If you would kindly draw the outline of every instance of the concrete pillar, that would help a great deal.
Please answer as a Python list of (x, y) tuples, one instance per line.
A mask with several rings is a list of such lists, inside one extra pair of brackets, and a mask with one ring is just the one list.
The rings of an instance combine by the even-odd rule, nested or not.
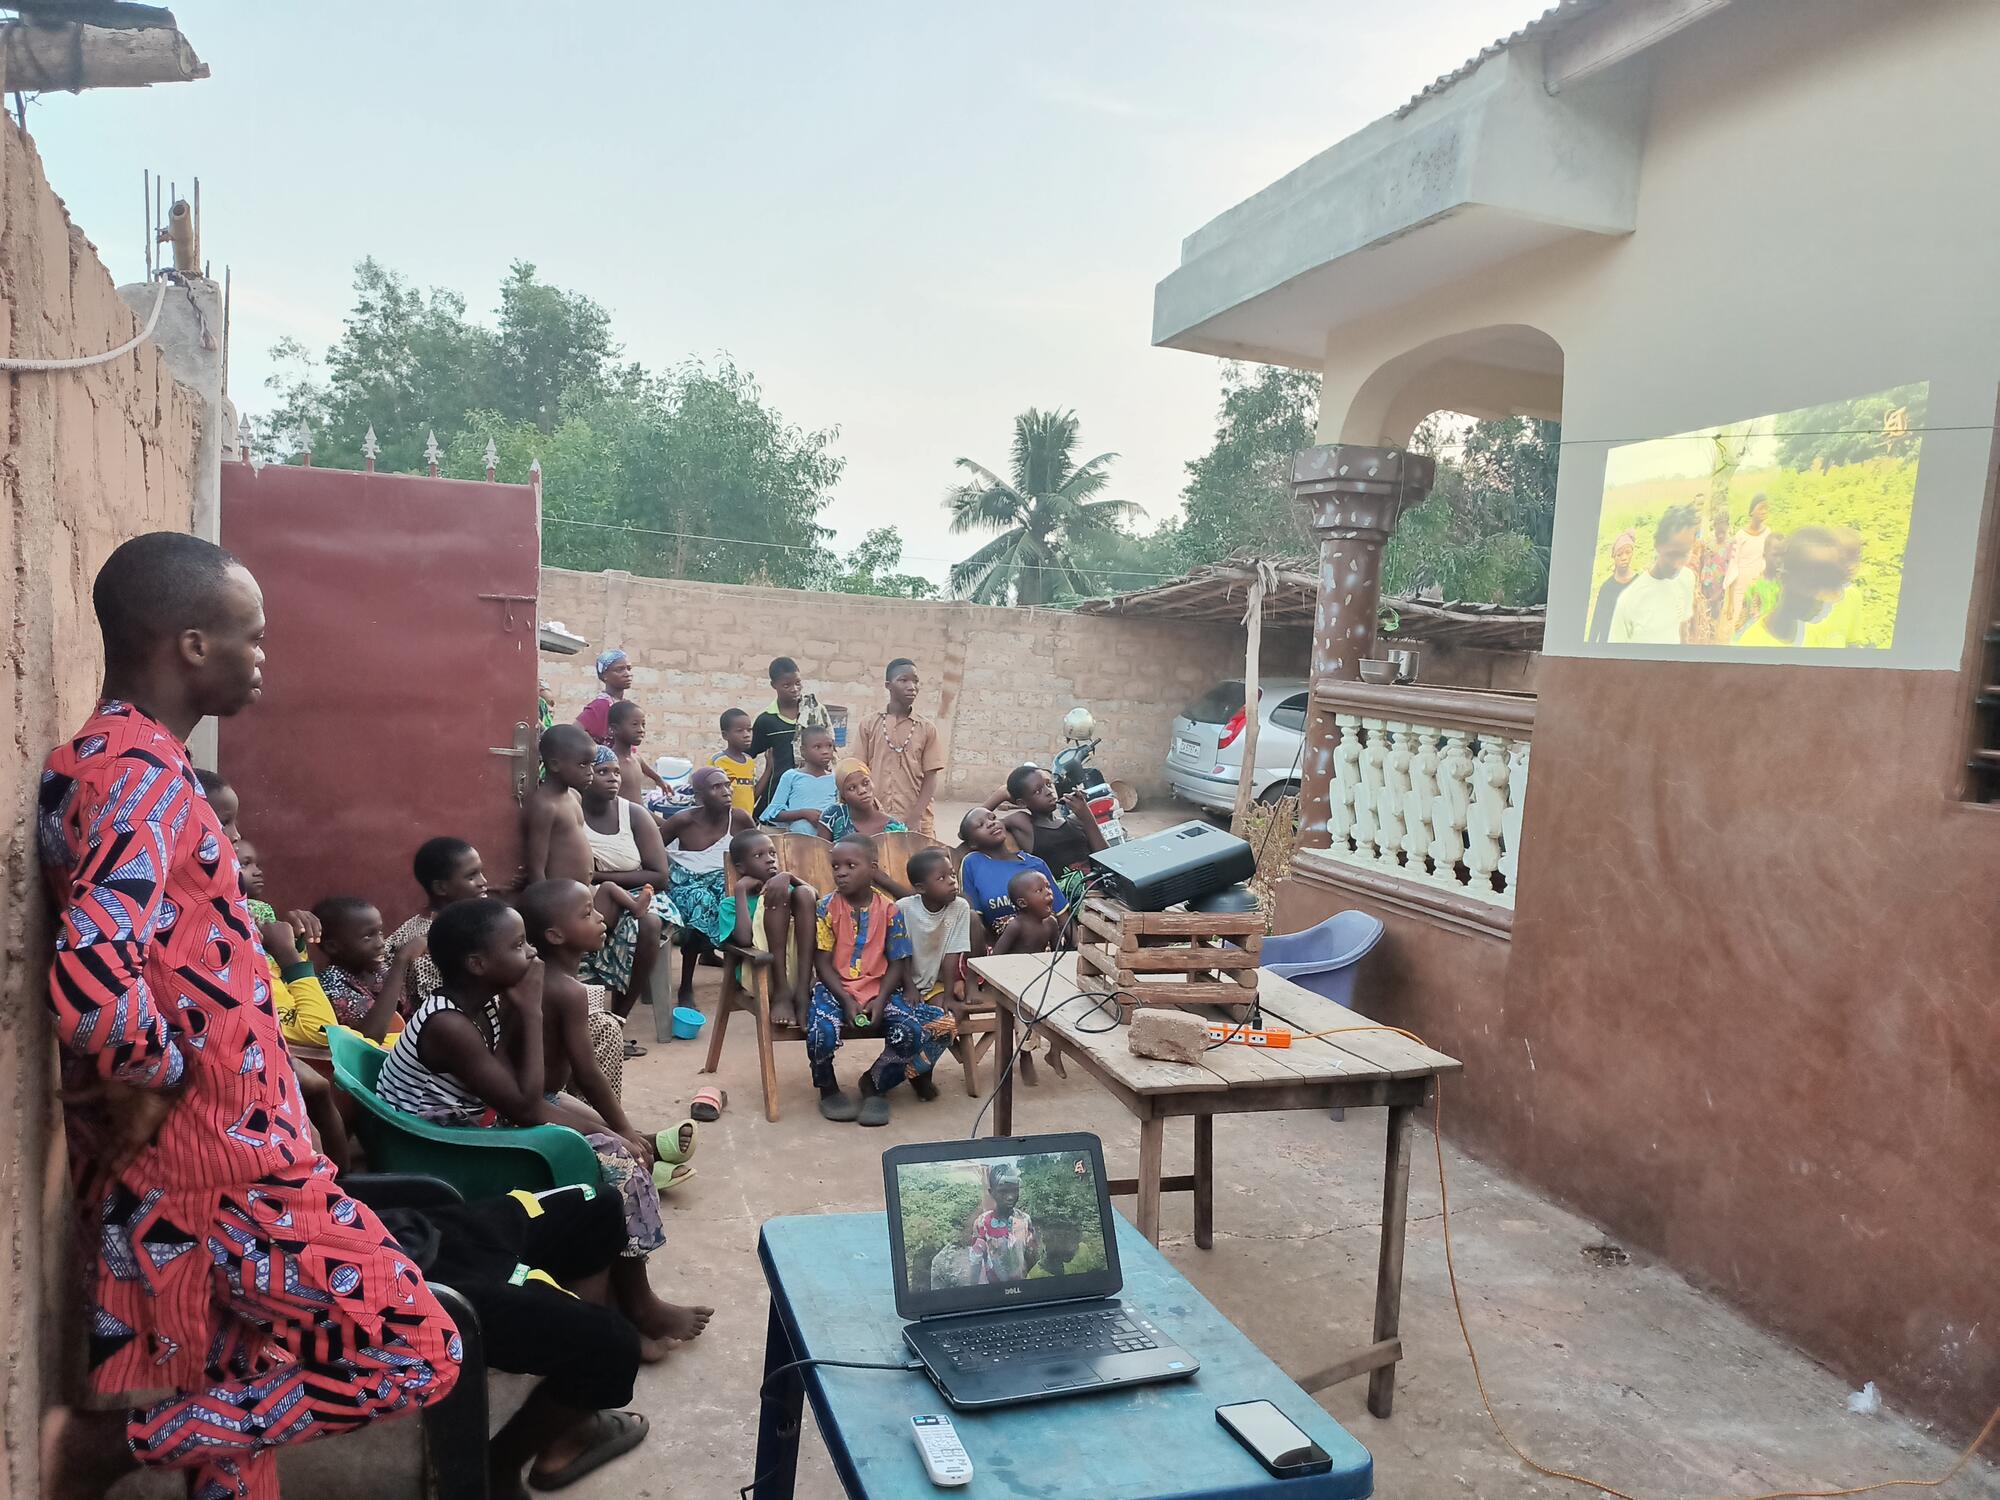
[[(1435, 477), (1435, 460), (1398, 449), (1348, 444), (1326, 444), (1302, 451), (1294, 460), (1293, 495), (1306, 507), (1321, 550), (1310, 677), (1316, 689), (1321, 682), (1360, 679), (1359, 664), (1373, 649), (1380, 603), (1382, 552), (1402, 513), (1428, 496)], [(1315, 702), (1309, 712), (1302, 778), (1300, 847), (1325, 848), (1329, 842), (1329, 788), (1335, 732), (1332, 714), (1322, 713)]]
[[(168, 285), (151, 337), (172, 376), (198, 397), (201, 423), (195, 458), (192, 528), (195, 535), (220, 544), (220, 475), (224, 448), (236, 445), (235, 414), (227, 405), (223, 387), (225, 359), (220, 285), (204, 277), (191, 277), (182, 285)], [(213, 720), (202, 720), (190, 736), (189, 748), (196, 765), (212, 768), (216, 765), (217, 726)], [(143, 324), (159, 295), (159, 283), (148, 281), (119, 287), (119, 294)]]

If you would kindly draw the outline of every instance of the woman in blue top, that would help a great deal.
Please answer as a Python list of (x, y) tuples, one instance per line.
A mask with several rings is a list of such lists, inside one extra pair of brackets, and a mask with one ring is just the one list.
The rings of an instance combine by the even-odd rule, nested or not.
[[(1024, 869), (1039, 870), (1056, 886), (1055, 878), (1046, 862), (1033, 855), (1010, 850), (1008, 831), (994, 810), (982, 807), (970, 810), (961, 822), (960, 835), (968, 850), (963, 859), (960, 872), (961, 891), (981, 924), (988, 942), (1012, 916), (1015, 908), (1008, 892), (1010, 881)], [(1057, 885), (1055, 910), (1059, 915), (1069, 904)]]

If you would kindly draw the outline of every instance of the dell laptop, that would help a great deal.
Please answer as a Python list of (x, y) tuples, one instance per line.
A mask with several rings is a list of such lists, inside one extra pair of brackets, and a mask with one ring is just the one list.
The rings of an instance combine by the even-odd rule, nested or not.
[(989, 1408), (1186, 1377), (1198, 1370), (1198, 1361), (1158, 1327), (1144, 1310), (1120, 1299), (1122, 1279), (1100, 1143), (1093, 1134), (1065, 1134), (900, 1146), (885, 1152), (883, 1161), (897, 1310), (907, 1321), (905, 1340), (954, 1409)]

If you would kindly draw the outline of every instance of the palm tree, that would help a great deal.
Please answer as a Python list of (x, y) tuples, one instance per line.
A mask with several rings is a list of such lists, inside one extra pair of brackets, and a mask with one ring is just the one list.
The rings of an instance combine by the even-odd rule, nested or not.
[(1079, 425), (1075, 413), (1030, 409), (1015, 419), (1011, 482), (969, 458), (959, 457), (955, 464), (972, 476), (946, 495), (953, 533), (1001, 530), (1001, 534), (950, 569), (950, 592), (977, 602), (1031, 605), (1095, 592), (1095, 586), (1065, 545), (1086, 535), (1114, 533), (1120, 520), (1141, 513), (1132, 502), (1093, 498), (1106, 486), (1115, 453), (1102, 453), (1077, 466), (1073, 461)]

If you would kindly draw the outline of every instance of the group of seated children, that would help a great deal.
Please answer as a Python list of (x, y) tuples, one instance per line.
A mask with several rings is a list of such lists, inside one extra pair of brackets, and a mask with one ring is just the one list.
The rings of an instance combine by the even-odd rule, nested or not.
[(326, 1047), (328, 1028), (343, 1024), (392, 1043), (377, 1080), (384, 1101), (425, 1120), (469, 1126), (558, 1122), (583, 1131), (598, 1158), (604, 1189), (571, 1187), (426, 1208), (384, 1207), (382, 1222), (428, 1278), (452, 1284), (477, 1312), (491, 1367), (541, 1377), (528, 1399), (489, 1441), (489, 1492), (518, 1500), (534, 1489), (560, 1488), (638, 1445), (648, 1432), (644, 1417), (618, 1409), (631, 1402), (637, 1369), (705, 1330), (713, 1310), (667, 1302), (649, 1284), (646, 1256), (664, 1242), (658, 1195), (688, 1181), (697, 1128), (691, 1120), (659, 1135), (641, 1132), (624, 1113), (615, 1077), (606, 1077), (592, 1023), (605, 1018), (578, 972), (607, 934), (589, 888), (569, 880), (543, 881), (522, 894), (519, 913), (488, 896), (479, 853), (461, 839), (433, 838), (419, 848), (413, 867), (427, 907), (384, 940), (378, 912), (366, 902), (338, 897), (279, 916), (264, 899), (264, 870), (240, 823), (240, 799), (218, 774), (201, 772), (202, 788), (236, 849), (245, 899), (257, 921), (280, 1031), (299, 1056), (299, 1088), (323, 1150), (342, 1173), (352, 1165), (352, 1148), (332, 1084), (310, 1061)]

